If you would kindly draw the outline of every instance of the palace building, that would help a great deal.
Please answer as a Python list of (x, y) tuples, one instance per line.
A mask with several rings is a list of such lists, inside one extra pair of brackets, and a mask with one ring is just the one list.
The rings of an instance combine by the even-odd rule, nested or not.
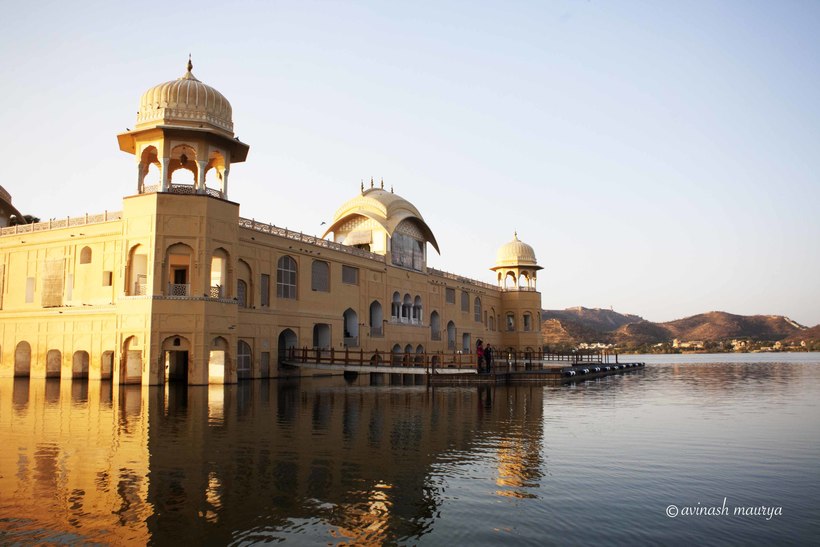
[[(135, 128), (117, 136), (120, 149), (136, 158), (136, 193), (124, 198), (121, 211), (12, 226), (0, 227), (0, 376), (109, 379), (116, 383), (154, 385), (176, 380), (190, 384), (216, 384), (282, 375), (281, 362), (287, 348), (298, 347), (418, 355), (472, 353), (479, 338), (500, 349), (538, 350), (541, 345), (540, 323), (541, 295), (535, 288), (539, 267), (533, 249), (516, 237), (501, 247), (492, 266), (498, 283), (488, 284), (427, 267), (428, 250), (440, 251), (435, 236), (416, 206), (373, 180), (338, 209), (326, 233), (318, 238), (241, 217), (239, 204), (229, 200), (228, 183), (232, 164), (245, 162), (250, 147), (234, 136), (231, 104), (220, 92), (194, 78), (190, 61), (183, 77), (154, 86), (142, 94)], [(4, 216), (21, 216), (3, 191)]]

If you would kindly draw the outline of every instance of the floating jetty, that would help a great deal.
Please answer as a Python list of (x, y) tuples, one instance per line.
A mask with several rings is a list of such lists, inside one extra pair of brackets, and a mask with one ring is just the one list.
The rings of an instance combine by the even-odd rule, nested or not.
[(343, 374), (347, 377), (355, 377), (360, 374), (397, 374), (423, 377), (428, 384), (441, 385), (506, 384), (538, 382), (549, 383), (567, 383), (587, 380), (599, 377), (636, 371), (645, 368), (644, 362), (619, 363), (617, 354), (598, 352), (551, 353), (508, 349), (498, 353), (489, 371), (479, 367), (473, 355), (458, 352), (429, 354), (419, 353), (385, 353), (377, 351), (351, 350), (347, 348), (342, 351), (302, 348), (290, 348), (282, 361), (283, 365), (309, 374), (320, 375)]
[(567, 383), (587, 380), (599, 377), (635, 371), (645, 368), (645, 363), (639, 362), (628, 363), (608, 364), (602, 363), (593, 365), (588, 363), (570, 366), (551, 366), (547, 362), (540, 368), (535, 368), (520, 370), (502, 370), (478, 373), (470, 375), (432, 374), (428, 379), (429, 383), (435, 385), (474, 384), (507, 384), (537, 382), (552, 383)]

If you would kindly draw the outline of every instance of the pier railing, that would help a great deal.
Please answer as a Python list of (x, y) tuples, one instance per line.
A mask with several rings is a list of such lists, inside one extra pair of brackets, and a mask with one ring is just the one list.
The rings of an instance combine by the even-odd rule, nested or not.
[[(340, 350), (333, 348), (323, 348), (293, 347), (286, 350), (285, 361), (292, 364), (317, 364), (386, 367), (420, 367), (429, 369), (432, 373), (437, 368), (478, 369), (476, 352), (457, 351), (426, 353), (404, 353), (346, 347)], [(596, 363), (602, 364), (610, 362), (610, 358), (614, 356), (614, 363), (618, 362), (617, 355), (606, 351), (545, 352), (541, 350), (505, 348), (507, 349), (494, 349), (491, 368), (493, 371), (538, 370), (565, 363), (569, 366)]]

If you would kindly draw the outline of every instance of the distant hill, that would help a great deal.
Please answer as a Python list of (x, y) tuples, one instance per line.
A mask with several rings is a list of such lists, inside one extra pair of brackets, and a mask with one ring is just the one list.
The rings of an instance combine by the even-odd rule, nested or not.
[(625, 347), (636, 347), (642, 345), (669, 342), (676, 338), (682, 341), (716, 342), (734, 339), (747, 339), (765, 341), (800, 341), (811, 335), (820, 340), (820, 326), (809, 329), (783, 316), (773, 315), (742, 316), (718, 311), (709, 312), (669, 322), (657, 323), (647, 321), (636, 315), (619, 313), (612, 310), (576, 307), (563, 310), (543, 310), (542, 315), (542, 328), (545, 344), (557, 346), (600, 342)]
[(626, 324), (642, 321), (642, 318), (636, 315), (622, 314), (609, 309), (596, 308), (592, 309), (579, 306), (562, 310), (544, 310), (542, 313), (542, 319), (556, 319), (563, 322), (571, 322), (579, 324), (588, 329), (602, 332), (613, 331)]
[(820, 342), (820, 325), (816, 325), (816, 326), (809, 328), (798, 333), (793, 334), (787, 337), (784, 341), (798, 344), (804, 341)]
[(713, 311), (662, 324), (672, 332), (675, 338), (690, 340), (717, 341), (732, 338), (750, 338), (756, 340), (778, 341), (805, 330), (805, 327), (783, 316), (771, 315), (742, 316), (721, 312)]

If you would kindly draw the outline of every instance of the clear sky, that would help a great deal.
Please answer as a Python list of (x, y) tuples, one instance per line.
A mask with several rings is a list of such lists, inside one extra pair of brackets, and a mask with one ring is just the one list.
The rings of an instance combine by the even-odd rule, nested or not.
[(809, 326), (820, 320), (820, 1), (628, 2), (574, 1), (544, 2), (196, 2), (14, 2), (5, 4), (0, 36), (2, 183), (20, 211), (45, 219), (122, 209), (122, 197), (136, 191), (134, 158), (118, 150), (115, 134), (134, 126), (139, 97), (149, 87), (181, 76), (190, 51), (197, 78), (221, 91), (232, 102), (236, 135), (251, 146), (247, 162), (231, 168), (230, 198), (240, 203), (243, 216), (318, 235), (338, 206), (358, 192), (361, 179), (379, 178), (417, 206), (439, 240), (441, 255), (430, 249), (432, 266), (490, 282), (496, 250), (517, 233), (534, 248), (543, 270), (538, 280), (545, 308), (606, 307), (661, 322), (715, 309), (741, 314), (782, 314)]

